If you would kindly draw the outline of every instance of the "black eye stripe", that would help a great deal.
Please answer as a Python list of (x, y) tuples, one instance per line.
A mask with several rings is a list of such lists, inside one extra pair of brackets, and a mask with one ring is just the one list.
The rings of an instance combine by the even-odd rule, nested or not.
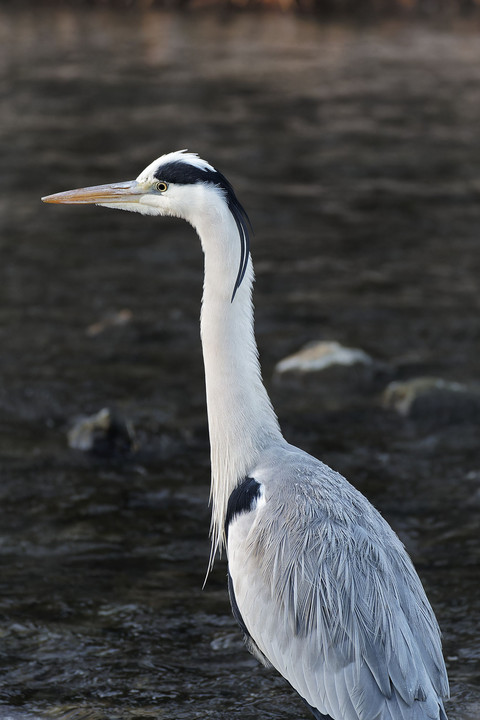
[(211, 182), (218, 185), (219, 180), (214, 178), (217, 176), (221, 178), (221, 174), (213, 170), (204, 170), (187, 163), (179, 161), (175, 161), (164, 164), (157, 169), (154, 175), (156, 179), (170, 183), (185, 184), (193, 184), (199, 182)]
[(154, 174), (155, 178), (161, 182), (185, 185), (200, 183), (210, 183), (220, 188), (224, 191), (228, 206), (235, 220), (238, 229), (241, 246), (241, 258), (237, 277), (232, 296), (233, 300), (245, 274), (249, 258), (250, 236), (251, 223), (246, 212), (238, 200), (232, 186), (222, 173), (215, 170), (203, 169), (181, 161), (173, 161), (159, 167)]

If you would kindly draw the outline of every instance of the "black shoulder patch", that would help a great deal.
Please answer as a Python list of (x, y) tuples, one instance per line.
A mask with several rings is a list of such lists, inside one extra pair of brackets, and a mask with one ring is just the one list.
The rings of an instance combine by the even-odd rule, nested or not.
[(235, 488), (231, 494), (228, 501), (225, 525), (225, 531), (228, 537), (228, 528), (234, 517), (242, 513), (249, 512), (260, 495), (260, 491), (261, 485), (253, 478), (247, 477), (244, 481)]

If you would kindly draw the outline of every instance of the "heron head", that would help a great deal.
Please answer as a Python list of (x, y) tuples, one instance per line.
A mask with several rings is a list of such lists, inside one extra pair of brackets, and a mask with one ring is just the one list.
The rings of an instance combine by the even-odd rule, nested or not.
[(229, 181), (211, 165), (197, 155), (184, 150), (174, 152), (161, 156), (145, 168), (135, 180), (88, 187), (54, 194), (41, 198), (45, 203), (78, 204), (92, 204), (150, 215), (171, 216), (185, 219), (199, 230), (199, 226), (204, 219), (215, 221), (222, 212), (230, 212), (235, 221), (241, 244), (241, 261), (234, 293), (244, 277), (249, 255), (249, 218), (239, 202)]

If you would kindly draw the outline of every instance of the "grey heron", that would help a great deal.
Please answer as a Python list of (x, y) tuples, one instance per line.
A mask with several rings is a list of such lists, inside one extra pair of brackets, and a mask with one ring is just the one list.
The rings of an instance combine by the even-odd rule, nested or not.
[(212, 561), (218, 549), (227, 548), (229, 594), (234, 615), (244, 633), (247, 646), (260, 661), (277, 669), (300, 695), (318, 720), (447, 720), (442, 699), (449, 695), (438, 624), (412, 563), (397, 535), (368, 500), (337, 472), (285, 440), (262, 379), (254, 333), (252, 295), (253, 269), (249, 252), (249, 219), (225, 176), (195, 154), (179, 150), (156, 159), (133, 181), (84, 188), (43, 197), (48, 203), (89, 203), (146, 214), (184, 218), (197, 230), (204, 253), (204, 285), (201, 318), (201, 334), (205, 371), (208, 420), (211, 447)]

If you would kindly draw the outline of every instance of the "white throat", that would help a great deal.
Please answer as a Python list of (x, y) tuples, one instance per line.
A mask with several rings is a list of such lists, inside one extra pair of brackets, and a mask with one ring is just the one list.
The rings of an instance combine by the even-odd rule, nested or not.
[(253, 324), (253, 307), (251, 298), (253, 271), (250, 259), (243, 281), (232, 300), (232, 293), (239, 267), (241, 247), (236, 223), (223, 198), (219, 198), (220, 202), (210, 204), (210, 212), (202, 213), (202, 221), (195, 225), (201, 240), (205, 258), (205, 273), (201, 320), (201, 335), (205, 368), (208, 419), (211, 449), (212, 478), (211, 491), (212, 513), (212, 558), (225, 541), (224, 526), (228, 499), (235, 486), (244, 479), (253, 468), (261, 451), (273, 442), (282, 440), (277, 419), (262, 381)]

